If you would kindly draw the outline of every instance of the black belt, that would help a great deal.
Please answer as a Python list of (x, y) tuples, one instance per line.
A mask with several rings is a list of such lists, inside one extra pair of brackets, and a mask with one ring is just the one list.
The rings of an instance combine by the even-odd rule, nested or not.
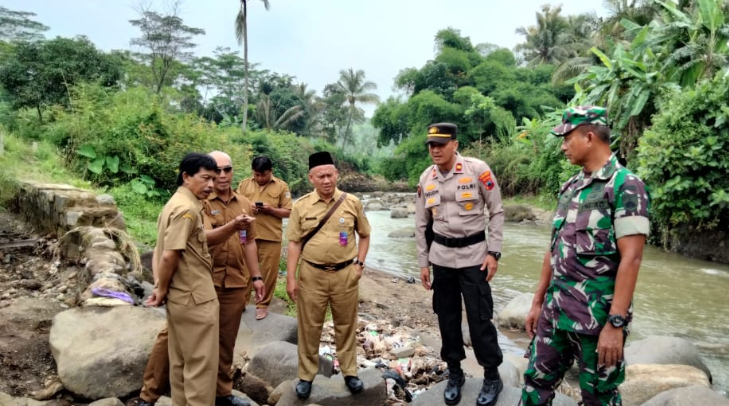
[(354, 260), (353, 259), (341, 263), (335, 264), (319, 264), (315, 263), (305, 260), (306, 262), (314, 267), (325, 271), (332, 272), (338, 271), (352, 264)]
[(485, 231), (464, 237), (460, 238), (451, 238), (435, 233), (434, 236), (434, 241), (439, 244), (447, 247), (456, 248), (464, 247), (479, 243), (486, 240)]

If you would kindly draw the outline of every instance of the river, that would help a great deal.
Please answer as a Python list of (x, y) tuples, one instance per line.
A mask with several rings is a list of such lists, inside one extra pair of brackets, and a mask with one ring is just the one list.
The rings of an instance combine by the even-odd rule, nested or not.
[[(646, 248), (634, 297), (634, 316), (629, 341), (653, 335), (679, 336), (688, 339), (696, 345), (713, 375), (714, 387), (726, 397), (729, 393), (729, 325), (725, 318), (729, 312), (729, 302), (726, 297), (729, 290), (729, 266), (693, 259), (663, 251), (653, 246)], [(503, 257), (500, 262), (497, 275), (492, 283), (497, 314), (509, 300), (522, 293), (533, 291), (537, 281), (542, 259), (549, 240), (549, 227), (545, 225), (527, 225), (506, 223), (504, 233)], [(366, 214), (373, 228), (367, 263), (374, 268), (402, 277), (419, 276), (419, 269), (417, 265), (415, 240), (411, 238), (403, 239), (389, 238), (388, 234), (392, 231), (414, 226), (414, 218), (390, 219), (390, 211), (373, 211)], [(522, 353), (526, 343), (525, 338), (509, 338), (502, 336), (500, 340), (505, 352)], [(408, 285), (422, 290), (420, 284)]]

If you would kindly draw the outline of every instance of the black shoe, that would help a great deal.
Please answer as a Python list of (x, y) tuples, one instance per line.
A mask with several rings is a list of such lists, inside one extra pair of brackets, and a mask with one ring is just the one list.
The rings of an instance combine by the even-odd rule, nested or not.
[(217, 397), (216, 396), (215, 403), (216, 406), (250, 406), (250, 402), (242, 398), (232, 395)]
[(465, 382), (465, 378), (463, 374), (455, 374), (451, 373), (446, 388), (444, 392), (444, 400), (446, 404), (450, 406), (455, 405), (459, 403), (461, 399), (461, 388)]
[(295, 391), (297, 395), (300, 399), (306, 399), (310, 397), (312, 386), (312, 381), (308, 381), (300, 379), (295, 388)]
[(356, 376), (345, 376), (344, 378), (346, 386), (353, 395), (362, 391), (364, 387), (363, 382)]
[(491, 406), (495, 405), (498, 399), (499, 394), (503, 388), (503, 383), (500, 377), (496, 379), (484, 379), (482, 388), (480, 392), (476, 402), (477, 406)]
[(154, 406), (155, 403), (152, 403), (148, 402), (141, 398), (138, 398), (140, 399), (136, 402), (136, 406)]

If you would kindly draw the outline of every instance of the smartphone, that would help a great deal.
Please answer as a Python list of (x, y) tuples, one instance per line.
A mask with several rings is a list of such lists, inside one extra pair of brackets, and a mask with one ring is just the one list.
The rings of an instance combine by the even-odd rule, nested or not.
[(257, 207), (261, 207), (263, 206), (263, 202), (257, 201), (256, 203), (255, 201), (255, 206)]

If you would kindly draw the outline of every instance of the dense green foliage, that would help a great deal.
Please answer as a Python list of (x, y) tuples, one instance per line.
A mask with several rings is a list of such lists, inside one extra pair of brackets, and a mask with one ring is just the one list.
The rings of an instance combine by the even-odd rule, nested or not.
[(665, 108), (654, 118), (652, 128), (644, 133), (638, 153), (639, 165), (639, 175), (652, 186), (654, 214), (666, 231), (683, 224), (692, 224), (702, 229), (727, 228), (729, 224), (729, 141), (729, 80), (723, 76), (687, 92), (671, 94)]

